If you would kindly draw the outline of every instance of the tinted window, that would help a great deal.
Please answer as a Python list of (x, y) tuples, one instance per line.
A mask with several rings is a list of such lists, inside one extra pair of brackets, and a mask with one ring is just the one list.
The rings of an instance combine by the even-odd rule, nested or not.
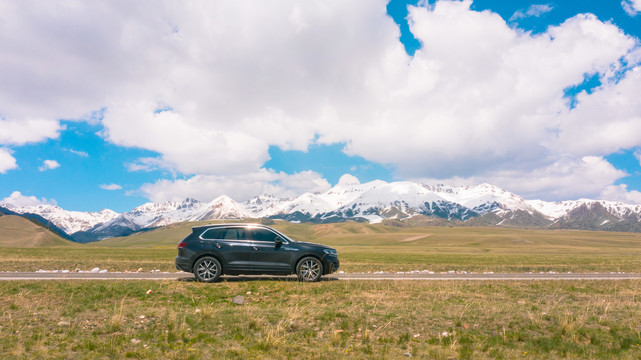
[(244, 240), (248, 239), (247, 232), (244, 228), (215, 228), (211, 229), (208, 229), (200, 236), (204, 239), (214, 239), (237, 240)]
[(208, 229), (200, 236), (204, 239), (223, 239), (225, 234), (226, 229), (219, 229), (213, 228), (215, 229)]
[(228, 228), (230, 229), (226, 229), (223, 239), (230, 240), (248, 240), (248, 235), (247, 237), (246, 229), (242, 228)]
[(262, 229), (253, 229), (252, 234), (252, 236), (253, 240), (258, 241), (274, 242), (275, 240), (278, 236), (274, 233), (270, 231)]

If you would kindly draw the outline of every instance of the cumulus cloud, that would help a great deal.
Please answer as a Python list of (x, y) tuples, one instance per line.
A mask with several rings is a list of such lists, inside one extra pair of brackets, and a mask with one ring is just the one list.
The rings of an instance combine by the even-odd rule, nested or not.
[(631, 16), (636, 16), (640, 11), (641, 13), (641, 0), (621, 0), (621, 4), (626, 13)]
[(338, 185), (347, 186), (360, 184), (360, 182), (358, 178), (350, 174), (345, 174), (340, 177), (340, 178), (338, 182)]
[(0, 144), (9, 145), (23, 145), (29, 143), (38, 142), (50, 138), (54, 138), (58, 137), (59, 133), (63, 128), (57, 121), (44, 119), (40, 119), (6, 120), (1, 118), (2, 114), (0, 112)]
[(16, 160), (11, 154), (12, 154), (10, 150), (2, 148), (0, 148), (0, 173), (3, 174), (10, 170), (18, 168)]
[[(261, 170), (268, 158), (269, 145), (287, 150), (306, 150), (310, 144), (346, 143), (346, 152), (375, 162), (394, 165), (399, 178), (469, 179), (496, 178), (515, 187), (528, 176), (542, 175), (549, 181), (529, 181), (532, 195), (549, 191), (563, 198), (577, 194), (569, 184), (556, 191), (547, 185), (586, 172), (586, 159), (600, 159), (613, 151), (640, 146), (638, 40), (588, 14), (576, 15), (536, 36), (511, 27), (496, 13), (472, 11), (470, 1), (440, 1), (425, 7), (409, 7), (410, 31), (423, 45), (411, 58), (399, 41), (399, 28), (385, 12), (386, 0), (245, 2), (169, 1), (162, 4), (146, 0), (131, 2), (3, 2), (0, 18), (4, 31), (0, 32), (0, 70), (5, 76), (0, 87), (0, 126), (19, 126), (18, 135), (0, 135), (0, 144), (17, 145), (57, 136), (61, 129), (57, 119), (87, 119), (87, 114), (103, 109), (104, 139), (121, 146), (143, 148), (161, 154), (156, 158), (144, 158), (127, 165), (132, 172), (164, 168), (182, 175), (186, 180), (161, 180), (140, 189), (153, 200), (198, 195), (206, 199), (225, 190), (239, 199), (268, 190), (295, 193), (294, 176)], [(564, 89), (580, 84), (586, 75), (597, 75), (603, 86), (577, 96), (577, 107), (569, 108)], [(523, 11), (521, 16), (539, 16), (552, 9), (550, 5), (537, 5)], [(303, 188), (322, 188), (324, 180), (318, 174), (305, 179)], [(619, 177), (610, 169), (599, 181)], [(594, 184), (585, 185), (586, 194), (594, 194)]]
[(186, 179), (170, 180), (165, 179), (143, 185), (140, 191), (153, 202), (178, 201), (183, 200), (187, 197), (195, 198), (201, 201), (210, 201), (221, 195), (226, 195), (237, 201), (245, 201), (257, 195), (264, 194), (269, 194), (279, 197), (290, 197), (297, 196), (305, 192), (322, 192), (330, 189), (330, 184), (320, 174), (310, 171), (305, 171), (291, 175), (263, 169), (254, 173), (232, 176), (196, 175)]
[(617, 201), (628, 204), (641, 204), (641, 192), (634, 190), (629, 190), (626, 184), (622, 184), (618, 185), (610, 185), (605, 188), (600, 195), (600, 199), (607, 199), (613, 201)]
[(117, 184), (111, 183), (113, 184), (102, 184), (98, 186), (101, 188), (101, 189), (111, 191), (118, 190), (122, 189), (122, 186)]
[(55, 160), (44, 160), (42, 165), (38, 168), (41, 172), (58, 168), (61, 165)]
[[(391, 94), (396, 95), (395, 107), (388, 109), (384, 107), (372, 115), (372, 125), (358, 130), (336, 126), (331, 129), (345, 130), (344, 139), (349, 141), (349, 152), (382, 163), (396, 163), (401, 177), (421, 175), (469, 176), (490, 170), (497, 171), (547, 166), (564, 155), (563, 148), (584, 140), (567, 133), (560, 114), (571, 116), (564, 97), (564, 89), (572, 84), (581, 83), (586, 73), (609, 73), (635, 46), (635, 40), (622, 33), (615, 26), (601, 22), (592, 15), (579, 15), (537, 36), (511, 29), (497, 13), (469, 11), (470, 2), (438, 2), (432, 9), (410, 8), (411, 31), (423, 44), (409, 64), (406, 85)], [(609, 116), (601, 120), (600, 130), (630, 120)], [(609, 137), (602, 141), (602, 148), (620, 148), (619, 140)], [(601, 154), (587, 151), (576, 151), (576, 157)], [(419, 85), (409, 80), (416, 78), (428, 80)], [(389, 89), (393, 84), (388, 82), (383, 88)], [(559, 137), (565, 140), (560, 143), (553, 141)], [(624, 89), (613, 83), (612, 88)], [(626, 104), (631, 113), (634, 107)], [(624, 93), (632, 98), (635, 93)]]
[(11, 195), (1, 200), (0, 199), (0, 204), (11, 205), (17, 207), (24, 207), (44, 205), (56, 205), (56, 201), (52, 199), (48, 199), (44, 198), (39, 199), (34, 196), (26, 196), (22, 195), (20, 191), (13, 191)]
[[(520, 195), (527, 199), (540, 199), (549, 201), (560, 200), (569, 200), (582, 198), (603, 199), (605, 195), (615, 194), (614, 190), (606, 191), (616, 180), (629, 175), (625, 172), (617, 169), (602, 157), (586, 156), (580, 159), (565, 158), (557, 161), (547, 166), (528, 170), (506, 170), (468, 177), (454, 177), (446, 179), (415, 179), (425, 183), (436, 183), (443, 182), (454, 185), (472, 185), (482, 183), (490, 183)], [(616, 199), (622, 198), (624, 188), (618, 188)]]

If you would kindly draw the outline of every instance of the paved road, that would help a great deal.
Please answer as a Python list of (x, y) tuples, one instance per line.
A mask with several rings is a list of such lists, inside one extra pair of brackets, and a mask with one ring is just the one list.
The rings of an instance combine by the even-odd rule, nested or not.
[[(641, 273), (588, 273), (582, 274), (576, 273), (552, 273), (468, 274), (429, 274), (425, 273), (401, 274), (385, 273), (369, 274), (354, 273), (350, 274), (333, 274), (323, 277), (324, 280), (406, 280), (441, 281), (454, 280), (475, 281), (536, 280), (612, 280), (641, 279)], [(14, 280), (167, 280), (194, 281), (193, 274), (181, 272), (177, 273), (118, 273), (114, 272), (102, 273), (22, 272), (0, 272), (0, 281)], [(245, 281), (268, 280), (274, 279), (288, 281), (296, 281), (296, 276), (271, 277), (267, 276), (224, 276), (223, 281)]]

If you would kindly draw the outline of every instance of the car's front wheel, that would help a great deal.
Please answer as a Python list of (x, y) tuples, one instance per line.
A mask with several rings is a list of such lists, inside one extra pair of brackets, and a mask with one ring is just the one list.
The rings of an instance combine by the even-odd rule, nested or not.
[(194, 265), (194, 274), (197, 280), (201, 282), (205, 282), (210, 283), (214, 282), (218, 280), (222, 272), (222, 268), (219, 261), (212, 257), (207, 256), (199, 259)]
[(314, 282), (319, 281), (321, 276), (323, 272), (323, 266), (320, 260), (316, 258), (312, 257), (306, 257), (301, 260), (298, 264), (296, 270), (297, 275), (300, 281), (307, 282)]

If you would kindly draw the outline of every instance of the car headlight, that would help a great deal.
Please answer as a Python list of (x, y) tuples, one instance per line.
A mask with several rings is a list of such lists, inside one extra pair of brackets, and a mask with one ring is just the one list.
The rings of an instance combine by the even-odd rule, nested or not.
[(324, 253), (328, 254), (337, 255), (337, 250), (333, 249), (323, 249)]

